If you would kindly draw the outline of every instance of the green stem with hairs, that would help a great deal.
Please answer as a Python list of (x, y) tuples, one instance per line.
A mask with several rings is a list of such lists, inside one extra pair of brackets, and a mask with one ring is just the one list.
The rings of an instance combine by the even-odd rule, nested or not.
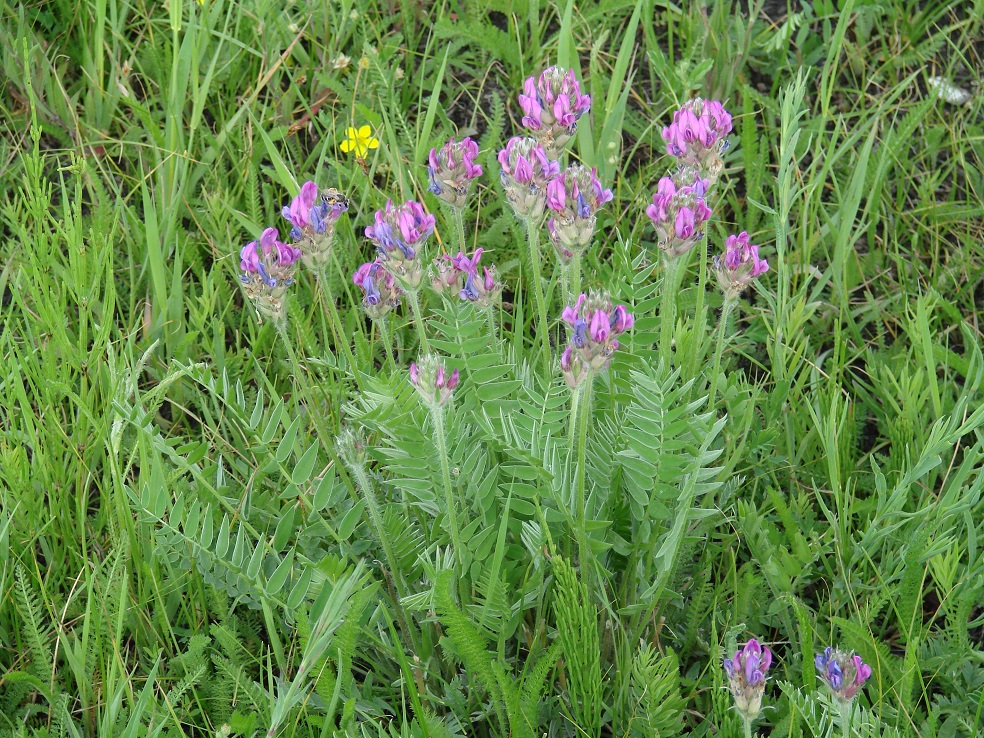
[(575, 479), (575, 496), (577, 528), (576, 532), (582, 575), (590, 593), (592, 580), (591, 553), (588, 544), (586, 528), (586, 447), (587, 431), (591, 416), (592, 393), (594, 374), (589, 370), (579, 391), (577, 427), (577, 463)]
[(492, 349), (496, 352), (500, 351), (497, 326), (495, 314), (495, 305), (489, 304), (484, 309), (485, 316), (489, 330)]
[(386, 534), (381, 510), (369, 477), (363, 464), (354, 461), (348, 465), (362, 494), (369, 512), (370, 521), (382, 546), (386, 560), (393, 578), (398, 595), (401, 598), (407, 594), (405, 587), (402, 573), (398, 566), (398, 561), (393, 551), (391, 542)]
[(535, 223), (530, 219), (526, 219), (525, 222), (528, 238), (527, 248), (529, 253), (534, 295), (537, 309), (537, 332), (541, 340), (542, 350), (543, 371), (546, 377), (550, 371), (550, 349), (548, 329), (547, 313), (542, 284), (542, 265), (539, 245), (540, 223)]
[(581, 269), (582, 253), (576, 250), (570, 264), (571, 272), (571, 277), (569, 287), (569, 292), (565, 289), (565, 299), (569, 302), (565, 303), (572, 306), (581, 292)]
[(840, 701), (840, 708), (842, 728), (842, 738), (852, 738), (851, 726), (853, 707), (853, 700), (848, 701)]
[[(455, 507), (456, 502), (451, 480), (450, 468), (442, 407), (432, 403), (429, 408), (434, 426), (442, 471), (443, 487), (445, 502), (448, 512), (450, 532), (457, 562), (460, 568), (459, 585), (459, 590), (463, 598), (466, 593), (464, 586), (463, 548), (460, 537), (460, 530)], [(466, 601), (462, 599), (462, 606)]]
[(463, 209), (459, 207), (449, 206), (452, 212), (452, 216), (455, 226), (460, 252), (467, 252), (467, 247), (464, 226)]
[(388, 320), (386, 316), (382, 316), (375, 321), (380, 329), (380, 334), (381, 338), (387, 358), (390, 370), (395, 373), (397, 367), (392, 348), (392, 340), (389, 331)]
[(419, 298), (419, 294), (417, 290), (404, 292), (410, 305), (418, 337), (420, 353), (425, 354), (430, 353), (429, 345), (424, 327)]
[(726, 340), (727, 321), (736, 301), (725, 295), (720, 318), (712, 375), (711, 374), (708, 407), (709, 411), (713, 411), (717, 385), (723, 350)]
[(672, 343), (676, 319), (676, 301), (680, 278), (679, 257), (669, 257), (664, 255), (663, 259), (664, 269), (664, 275), (660, 298), (660, 339), (659, 354), (661, 362), (669, 368), (672, 362)]
[(744, 738), (752, 738), (753, 733), (751, 726), (751, 721), (744, 718), (742, 718)]

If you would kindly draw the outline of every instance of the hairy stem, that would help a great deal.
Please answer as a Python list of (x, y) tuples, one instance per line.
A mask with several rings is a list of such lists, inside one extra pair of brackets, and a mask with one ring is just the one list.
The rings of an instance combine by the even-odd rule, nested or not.
[(375, 321), (379, 327), (381, 339), (391, 372), (395, 372), (397, 367), (392, 348), (392, 341), (389, 330), (388, 320), (386, 316), (382, 316)]
[(586, 445), (587, 431), (591, 416), (593, 373), (589, 372), (588, 376), (584, 379), (579, 393), (578, 403), (577, 434), (577, 461), (575, 481), (575, 496), (577, 528), (576, 533), (582, 574), (588, 587), (591, 592), (592, 570), (590, 560), (591, 553), (588, 545), (586, 529), (586, 496), (585, 492), (586, 474)]
[(460, 568), (459, 585), (459, 590), (464, 596), (464, 570), (463, 561), (464, 549), (461, 542), (459, 525), (455, 506), (456, 502), (451, 482), (450, 467), (442, 406), (431, 405), (430, 409), (435, 431), (442, 471), (443, 487), (445, 502), (447, 509), (451, 536), (456, 558)]
[(467, 252), (467, 247), (464, 226), (463, 209), (455, 206), (450, 206), (456, 231), (458, 242), (460, 252)]
[(663, 260), (664, 268), (664, 274), (660, 297), (660, 339), (659, 354), (661, 362), (669, 368), (672, 362), (672, 343), (676, 319), (676, 301), (680, 278), (679, 257), (672, 257), (664, 256)]
[(537, 310), (537, 333), (541, 340), (543, 369), (545, 377), (549, 374), (550, 354), (547, 313), (542, 284), (542, 265), (539, 245), (540, 229), (539, 223), (535, 223), (528, 218), (525, 222), (528, 238), (527, 249), (529, 253), (532, 283)]
[(727, 323), (730, 313), (734, 307), (735, 301), (726, 296), (723, 305), (720, 318), (713, 368), (710, 380), (710, 387), (708, 405), (708, 410), (713, 411), (720, 368), (723, 350), (727, 336)]
[(415, 290), (405, 292), (410, 305), (418, 337), (420, 353), (425, 354), (430, 352), (429, 345), (424, 327), (419, 298), (419, 293)]

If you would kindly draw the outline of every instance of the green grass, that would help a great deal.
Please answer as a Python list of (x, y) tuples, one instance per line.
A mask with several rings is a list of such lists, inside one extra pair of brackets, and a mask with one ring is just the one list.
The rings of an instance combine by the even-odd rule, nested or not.
[[(981, 3), (825, 1), (771, 18), (720, 2), (705, 8), (640, 1), (475, 3), (82, 2), (0, 3), (0, 598), (0, 734), (17, 736), (386, 735), (415, 736), (741, 736), (720, 661), (737, 643), (755, 635), (776, 653), (757, 734), (779, 736), (839, 735), (842, 723), (815, 676), (813, 653), (832, 643), (857, 651), (874, 670), (855, 706), (855, 736), (974, 737), (984, 732), (984, 328), (984, 27)], [(555, 368), (565, 335), (553, 256), (546, 261), (552, 355), (541, 349), (521, 227), (503, 201), (495, 155), (520, 128), (521, 82), (554, 62), (575, 67), (594, 103), (568, 150), (614, 189), (582, 271), (585, 288), (605, 288), (637, 318), (581, 414)], [(481, 311), (423, 292), (427, 341), (463, 376), (440, 438), (406, 375), (419, 335), (406, 306), (388, 317), (398, 370), (390, 370), (379, 327), (365, 318), (350, 273), (373, 253), (362, 231), (387, 200), (420, 199), (439, 219), (427, 260), (455, 244), (454, 226), (427, 191), (427, 153), (452, 135), (477, 138), (485, 171), (465, 215), (468, 243), (485, 248), (506, 284), (497, 348)], [(662, 270), (645, 207), (670, 164), (659, 133), (675, 109), (694, 94), (724, 100), (736, 122), (706, 241), (689, 255), (672, 307), (674, 352), (659, 344)], [(239, 286), (238, 249), (272, 223), (307, 178), (345, 192), (352, 204), (339, 223), (327, 284), (302, 271), (290, 296), (288, 333), (297, 361), (272, 326), (260, 323)], [(722, 299), (707, 265), (728, 234), (747, 229), (772, 266), (718, 328)], [(372, 125), (381, 145), (360, 162), (338, 149), (348, 126)], [(925, 82), (939, 75), (974, 93), (968, 106), (942, 102)], [(719, 329), (726, 332), (721, 373), (711, 372)], [(363, 446), (335, 449), (344, 428)], [(337, 303), (345, 347), (325, 307)], [(449, 530), (447, 500), (454, 500), (460, 530)]]

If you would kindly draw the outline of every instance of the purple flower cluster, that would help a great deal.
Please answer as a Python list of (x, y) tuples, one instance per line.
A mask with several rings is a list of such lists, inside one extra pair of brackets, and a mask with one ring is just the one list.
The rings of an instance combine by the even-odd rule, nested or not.
[(370, 318), (375, 319), (383, 317), (392, 309), (398, 306), (400, 290), (395, 281), (393, 275), (386, 271), (381, 260), (377, 259), (372, 262), (363, 263), (353, 274), (353, 282), (363, 291), (363, 305)]
[(260, 314), (278, 324), (286, 318), (283, 301), (288, 287), (292, 284), (296, 263), (301, 257), (301, 249), (279, 241), (278, 229), (270, 227), (264, 230), (259, 240), (250, 242), (242, 248), (240, 253), (242, 274), (241, 278), (246, 294), (253, 302)]
[(423, 271), (418, 252), (435, 228), (435, 217), (425, 212), (422, 205), (414, 201), (408, 201), (396, 207), (389, 199), (384, 209), (376, 211), (374, 225), (365, 228), (365, 234), (375, 245), (379, 254), (380, 260), (384, 267), (406, 291), (415, 290), (419, 287)]
[(573, 254), (582, 252), (589, 245), (596, 226), (596, 213), (601, 206), (613, 199), (612, 190), (603, 188), (597, 176), (596, 168), (589, 169), (579, 164), (568, 168), (547, 185), (547, 205), (555, 215), (547, 222), (550, 238), (562, 260), (568, 260)]
[(826, 683), (834, 697), (843, 702), (848, 703), (852, 701), (861, 687), (872, 675), (871, 667), (863, 662), (860, 656), (850, 653), (846, 653), (836, 648), (828, 647), (821, 653), (815, 656), (815, 665), (820, 674), (821, 679)]
[(571, 328), (570, 343), (561, 356), (560, 364), (565, 380), (570, 388), (574, 389), (586, 378), (605, 367), (619, 344), (616, 337), (631, 328), (635, 320), (622, 304), (614, 308), (608, 292), (579, 295), (574, 306), (565, 307), (560, 318)]
[(729, 142), (725, 137), (732, 129), (732, 118), (720, 102), (695, 98), (684, 104), (673, 116), (673, 123), (662, 130), (662, 137), (666, 143), (666, 150), (668, 154), (677, 158), (681, 164), (695, 168), (713, 184), (723, 170), (723, 161), (721, 156), (728, 146)]
[(749, 234), (744, 231), (737, 235), (729, 235), (726, 240), (724, 257), (714, 256), (713, 267), (722, 290), (729, 299), (734, 299), (751, 284), (754, 279), (769, 270), (769, 266), (766, 260), (759, 258), (757, 245), (751, 244)]
[(752, 638), (733, 657), (724, 659), (723, 665), (736, 706), (743, 719), (750, 723), (760, 714), (766, 680), (766, 675), (772, 663), (772, 655), (769, 649), (761, 645), (756, 639)]
[(559, 163), (549, 159), (543, 147), (534, 138), (512, 137), (497, 157), (502, 168), (500, 178), (507, 200), (520, 218), (532, 222), (537, 222), (543, 215), (546, 206), (547, 184), (561, 172)]
[(567, 143), (575, 133), (578, 119), (590, 109), (591, 100), (588, 95), (582, 94), (573, 70), (552, 66), (543, 71), (539, 77), (529, 77), (524, 84), (523, 93), (518, 96), (524, 114), (522, 122), (539, 142), (551, 159), (557, 159)]
[(431, 408), (439, 408), (449, 401), (453, 391), (459, 383), (459, 372), (456, 368), (448, 375), (443, 365), (437, 355), (429, 354), (419, 359), (419, 363), (410, 363), (409, 374), (411, 382), (424, 402)]
[(704, 200), (708, 181), (698, 178), (689, 186), (678, 186), (671, 177), (663, 177), (658, 184), (657, 192), (653, 196), (653, 203), (646, 208), (646, 213), (656, 227), (660, 249), (670, 258), (676, 257), (690, 250), (704, 236), (704, 225), (713, 213)]
[(483, 168), (474, 162), (479, 152), (477, 143), (472, 138), (464, 138), (460, 143), (451, 138), (441, 149), (432, 149), (429, 156), (429, 166), (428, 171), (430, 183), (428, 190), (436, 195), (441, 199), (454, 207), (460, 208), (464, 206), (472, 180), (483, 174)]
[(479, 262), (485, 249), (478, 247), (471, 257), (460, 251), (456, 256), (444, 255), (435, 261), (435, 274), (432, 278), (432, 284), (435, 290), (440, 293), (448, 289), (457, 290), (460, 299), (472, 302), (481, 307), (487, 307), (496, 303), (501, 295), (502, 285), (498, 279), (496, 267), (482, 267), (483, 273), (479, 275)]
[(320, 193), (315, 181), (307, 181), (302, 186), (298, 195), (282, 209), (282, 216), (291, 223), (290, 239), (300, 246), (304, 263), (309, 267), (317, 271), (324, 268), (330, 252), (330, 245), (338, 218), (348, 209), (348, 199), (337, 190), (330, 188)]

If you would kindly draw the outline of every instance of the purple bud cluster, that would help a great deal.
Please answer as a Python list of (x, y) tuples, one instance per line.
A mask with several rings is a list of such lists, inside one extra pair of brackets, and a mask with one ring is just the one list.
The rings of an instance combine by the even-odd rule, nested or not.
[(365, 234), (377, 248), (380, 260), (384, 267), (395, 279), (405, 291), (415, 290), (419, 287), (423, 273), (422, 263), (418, 252), (435, 228), (435, 217), (425, 212), (422, 204), (410, 200), (396, 207), (389, 199), (384, 209), (376, 211), (374, 225), (365, 228)]
[(461, 208), (465, 204), (472, 180), (483, 174), (483, 168), (474, 162), (479, 152), (477, 143), (472, 138), (464, 138), (460, 143), (451, 138), (443, 147), (432, 149), (429, 156), (429, 166), (428, 171), (430, 184), (428, 190), (453, 207)]
[(561, 369), (568, 386), (573, 389), (592, 374), (604, 368), (619, 345), (616, 337), (631, 328), (635, 318), (621, 305), (614, 307), (608, 292), (593, 292), (589, 295), (581, 294), (574, 305), (565, 307), (560, 318), (571, 328), (570, 342), (561, 356)]
[(567, 143), (576, 132), (577, 122), (590, 108), (591, 100), (588, 95), (582, 94), (573, 70), (552, 66), (543, 71), (539, 77), (531, 77), (525, 80), (523, 91), (519, 96), (519, 102), (523, 112), (522, 124), (529, 129), (551, 159), (557, 159)]
[(676, 257), (690, 250), (704, 235), (704, 225), (713, 213), (704, 200), (708, 181), (698, 178), (691, 185), (678, 186), (671, 177), (662, 177), (658, 183), (657, 192), (652, 196), (653, 203), (645, 209), (647, 215), (653, 223), (657, 231), (659, 248), (670, 258)]
[(290, 203), (282, 208), (282, 216), (291, 223), (290, 239), (301, 248), (304, 265), (317, 271), (322, 270), (327, 263), (336, 223), (342, 213), (348, 210), (348, 199), (335, 189), (330, 188), (320, 193), (317, 184), (311, 180), (302, 185), (300, 192)]
[(827, 685), (834, 697), (843, 702), (848, 703), (852, 701), (861, 687), (872, 675), (871, 667), (863, 662), (860, 656), (850, 653), (843, 652), (838, 648), (828, 647), (821, 653), (816, 655), (815, 664), (821, 678)]
[(481, 307), (488, 307), (497, 303), (502, 291), (502, 286), (495, 266), (482, 267), (482, 274), (479, 273), (479, 262), (485, 249), (478, 247), (471, 257), (460, 251), (456, 256), (444, 255), (434, 262), (435, 271), (432, 277), (432, 285), (439, 294), (450, 289), (457, 290), (460, 299), (474, 303)]
[(666, 150), (669, 155), (676, 157), (682, 165), (693, 167), (713, 184), (723, 169), (722, 155), (729, 145), (726, 135), (732, 131), (732, 118), (720, 102), (696, 98), (687, 102), (674, 114), (672, 124), (662, 130), (662, 137), (666, 143)]
[(550, 238), (562, 260), (568, 260), (576, 253), (582, 253), (590, 243), (596, 227), (596, 214), (601, 206), (613, 199), (612, 190), (603, 188), (597, 176), (596, 168), (589, 169), (579, 164), (566, 169), (547, 185), (547, 205), (554, 214), (547, 222)]
[(560, 163), (549, 159), (543, 147), (534, 138), (513, 137), (499, 153), (498, 160), (502, 168), (500, 178), (507, 199), (519, 218), (532, 222), (538, 222), (543, 215), (546, 206), (547, 186), (560, 172)]
[(240, 256), (241, 279), (246, 293), (261, 315), (279, 325), (285, 320), (284, 299), (288, 287), (292, 284), (296, 263), (301, 257), (301, 249), (279, 241), (278, 229), (270, 227), (264, 230), (259, 240), (250, 242), (241, 249)]
[(448, 374), (437, 355), (429, 354), (419, 359), (419, 363), (411, 363), (409, 370), (410, 380), (425, 404), (432, 408), (438, 408), (444, 405), (450, 400), (453, 390), (458, 386), (460, 377), (457, 368)]
[(760, 714), (766, 679), (766, 675), (772, 663), (772, 655), (769, 649), (761, 645), (756, 639), (752, 638), (733, 657), (724, 659), (723, 665), (735, 703), (736, 708), (746, 722), (750, 723)]
[(751, 284), (754, 279), (769, 270), (769, 266), (766, 260), (759, 258), (758, 246), (751, 244), (749, 234), (744, 231), (737, 235), (729, 235), (726, 240), (724, 257), (718, 256), (713, 257), (713, 268), (716, 274), (721, 288), (728, 299), (734, 299)]
[(383, 317), (391, 310), (400, 304), (399, 298), (400, 290), (392, 274), (386, 271), (381, 260), (377, 259), (372, 262), (362, 264), (353, 274), (353, 282), (363, 291), (363, 305), (370, 318), (375, 319)]

